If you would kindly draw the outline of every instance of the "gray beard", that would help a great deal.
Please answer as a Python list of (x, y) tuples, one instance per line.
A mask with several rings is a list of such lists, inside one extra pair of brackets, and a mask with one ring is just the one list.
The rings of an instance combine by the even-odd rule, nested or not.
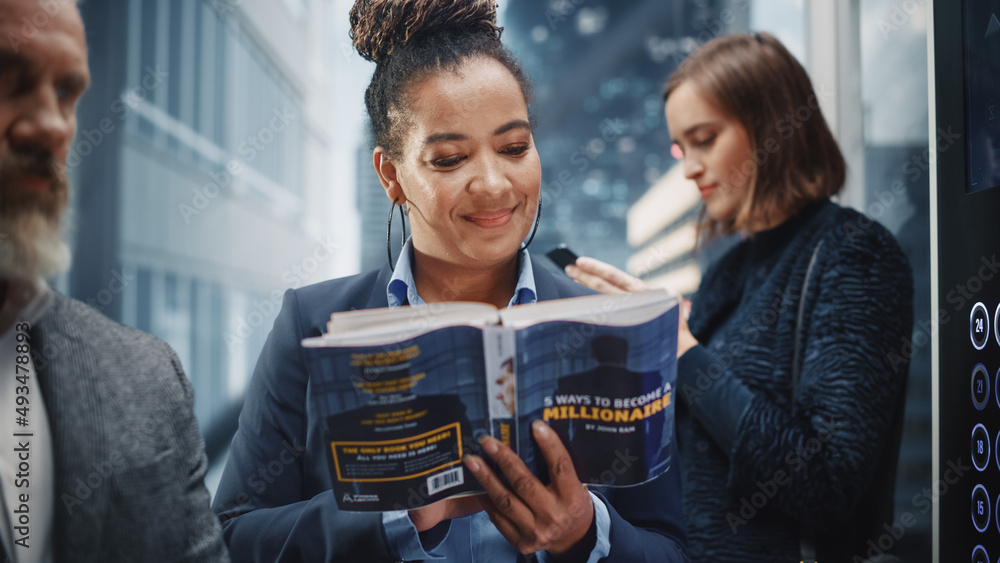
[(69, 247), (63, 239), (58, 219), (50, 217), (38, 209), (30, 209), (14, 215), (0, 215), (0, 278), (7, 279), (34, 280), (38, 278), (49, 278), (65, 271), (69, 267), (71, 255)]

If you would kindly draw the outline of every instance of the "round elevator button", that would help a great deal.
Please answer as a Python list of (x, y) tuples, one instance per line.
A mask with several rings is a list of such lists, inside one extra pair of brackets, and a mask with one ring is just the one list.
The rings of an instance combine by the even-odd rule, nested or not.
[(977, 531), (984, 532), (987, 528), (989, 524), (991, 507), (991, 502), (988, 494), (985, 488), (982, 484), (977, 484), (972, 495), (972, 520)]
[[(988, 372), (983, 364), (977, 364), (974, 368), (971, 377), (971, 391), (973, 403), (977, 410), (983, 410), (987, 404), (990, 391), (990, 380)], [(1000, 392), (998, 392), (997, 401), (1000, 406)]]
[(974, 305), (970, 317), (970, 336), (973, 346), (978, 350), (983, 349), (988, 339), (989, 331), (989, 317), (987, 309), (983, 303), (979, 302)]

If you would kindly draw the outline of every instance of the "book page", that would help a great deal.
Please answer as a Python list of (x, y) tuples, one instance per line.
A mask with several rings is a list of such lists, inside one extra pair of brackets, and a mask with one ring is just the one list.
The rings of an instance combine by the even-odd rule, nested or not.
[(333, 313), (327, 326), (327, 331), (323, 336), (305, 339), (302, 344), (306, 347), (369, 345), (382, 344), (402, 341), (443, 327), (460, 325), (481, 327), (499, 323), (498, 311), (492, 305), (466, 302), (453, 302), (430, 304), (418, 307), (380, 308)]
[(515, 329), (523, 328), (538, 323), (556, 321), (574, 321), (613, 326), (627, 326), (649, 321), (675, 306), (679, 301), (678, 296), (663, 289), (652, 289), (647, 291), (594, 295), (540, 302), (500, 311), (499, 315), (503, 326)]

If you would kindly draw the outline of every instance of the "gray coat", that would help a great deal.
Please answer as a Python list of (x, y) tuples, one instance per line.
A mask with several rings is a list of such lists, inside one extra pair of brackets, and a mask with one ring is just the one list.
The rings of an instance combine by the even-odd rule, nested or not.
[(56, 562), (229, 561), (217, 520), (209, 508), (209, 494), (202, 482), (208, 465), (193, 409), (193, 392), (175, 353), (163, 342), (143, 332), (113, 322), (83, 303), (55, 293), (50, 307), (31, 329), (34, 360), (51, 427), (54, 462), (53, 542)]

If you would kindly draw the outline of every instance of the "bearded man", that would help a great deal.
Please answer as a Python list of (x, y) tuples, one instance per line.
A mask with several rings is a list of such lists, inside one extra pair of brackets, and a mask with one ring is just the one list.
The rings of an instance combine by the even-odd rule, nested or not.
[[(216, 561), (229, 559), (203, 482), (207, 461), (192, 409), (192, 391), (175, 354), (166, 344), (145, 333), (117, 324), (86, 305), (52, 291), (44, 280), (67, 269), (70, 253), (59, 229), (69, 196), (64, 164), (76, 129), (76, 104), (89, 82), (84, 26), (74, 0), (0, 0), (0, 509), (0, 561), (28, 562), (99, 561)], [(37, 21), (42, 13), (47, 21), (27, 36), (24, 22)]]

